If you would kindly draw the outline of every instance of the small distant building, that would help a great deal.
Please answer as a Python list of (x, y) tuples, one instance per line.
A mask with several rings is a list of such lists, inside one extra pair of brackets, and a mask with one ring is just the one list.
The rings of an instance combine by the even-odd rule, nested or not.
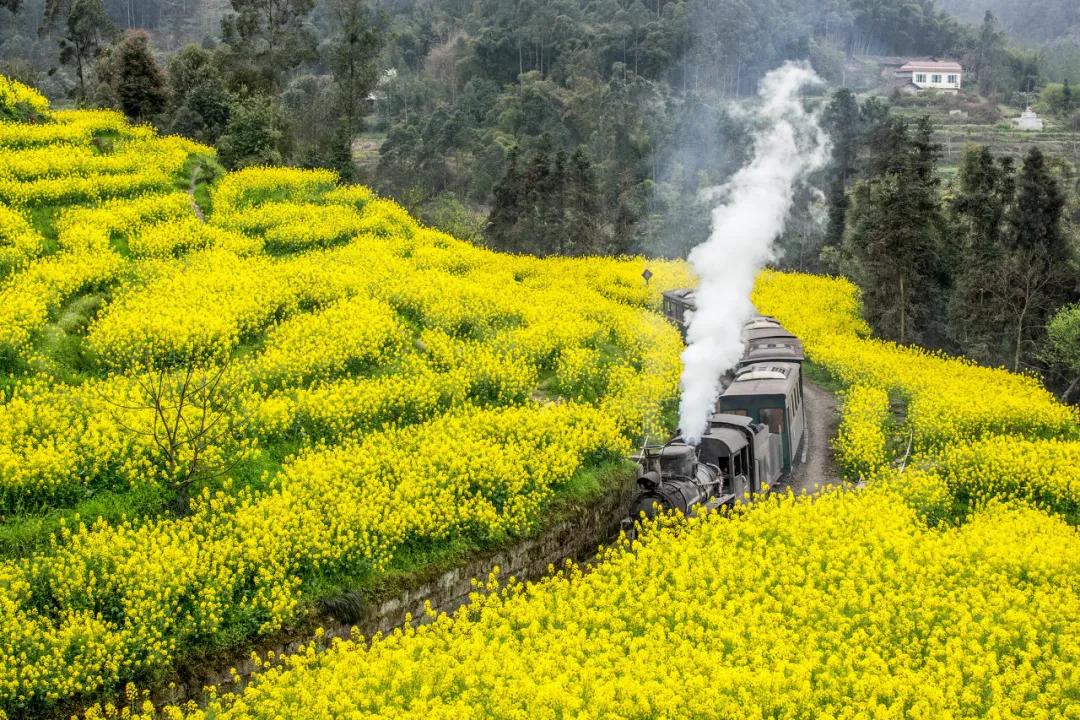
[(896, 70), (895, 74), (898, 79), (907, 81), (910, 85), (919, 90), (935, 89), (950, 94), (958, 93), (962, 85), (962, 66), (956, 61), (939, 61), (935, 59), (928, 60), (915, 60), (907, 62)]
[(1040, 131), (1044, 129), (1044, 122), (1037, 115), (1030, 106), (1022, 113), (1020, 117), (1013, 119), (1013, 123), (1016, 125), (1017, 129), (1024, 130)]

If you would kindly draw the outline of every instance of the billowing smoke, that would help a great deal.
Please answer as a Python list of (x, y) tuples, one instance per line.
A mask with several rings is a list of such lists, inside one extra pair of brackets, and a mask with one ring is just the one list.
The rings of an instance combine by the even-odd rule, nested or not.
[(774, 257), (773, 242), (781, 234), (793, 200), (795, 184), (808, 173), (822, 167), (828, 158), (828, 140), (815, 115), (805, 112), (798, 94), (805, 85), (820, 82), (812, 70), (790, 63), (767, 74), (761, 84), (759, 105), (752, 111), (760, 128), (754, 135), (752, 160), (723, 185), (710, 191), (711, 196), (723, 200), (712, 212), (711, 237), (691, 251), (688, 260), (700, 280), (696, 294), (696, 309), (690, 321), (687, 336), (688, 345), (682, 355), (683, 365), (680, 425), (684, 438), (695, 443), (707, 429), (709, 417), (717, 400), (721, 376), (738, 363), (744, 350), (741, 328), (755, 312), (750, 297), (757, 272)]

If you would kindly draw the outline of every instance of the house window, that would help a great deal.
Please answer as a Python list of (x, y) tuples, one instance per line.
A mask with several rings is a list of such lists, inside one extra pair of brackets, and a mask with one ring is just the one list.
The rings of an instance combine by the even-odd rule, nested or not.
[(938, 74), (934, 74), (933, 76), (932, 74), (931, 82), (935, 84), (940, 84), (942, 81), (942, 76)]
[(958, 75), (949, 75), (948, 78), (948, 83), (951, 84), (958, 84)]
[(925, 83), (926, 81), (926, 75), (924, 74), (916, 74), (915, 77), (915, 82)]

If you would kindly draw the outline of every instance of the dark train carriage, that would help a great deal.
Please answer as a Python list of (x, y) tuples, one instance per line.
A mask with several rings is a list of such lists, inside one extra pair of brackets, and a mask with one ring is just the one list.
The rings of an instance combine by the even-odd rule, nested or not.
[(796, 336), (784, 328), (779, 321), (772, 317), (759, 315), (754, 317), (744, 325), (744, 333), (748, 341), (752, 342), (767, 339), (782, 339), (799, 340)]
[(764, 425), (754, 423), (746, 416), (717, 413), (710, 418), (709, 430), (701, 439), (699, 446), (699, 456), (702, 460), (718, 467), (726, 479), (724, 489), (738, 502), (743, 502), (746, 494), (760, 493), (765, 485), (771, 485), (781, 476), (782, 460), (782, 448), (780, 438), (769, 433)]
[(748, 341), (744, 355), (740, 364), (745, 365), (767, 362), (776, 362), (801, 364), (805, 360), (802, 342), (795, 338), (782, 338), (762, 338)]
[(771, 433), (776, 433), (781, 439), (783, 472), (790, 472), (804, 433), (805, 420), (800, 368), (799, 364), (771, 362), (753, 364), (742, 367), (736, 372), (735, 377), (720, 397), (717, 410), (721, 413), (745, 416), (756, 422), (767, 426)]
[(663, 311), (665, 316), (679, 328), (680, 333), (685, 341), (687, 328), (689, 323), (691, 313), (696, 309), (694, 288), (667, 291), (663, 292)]

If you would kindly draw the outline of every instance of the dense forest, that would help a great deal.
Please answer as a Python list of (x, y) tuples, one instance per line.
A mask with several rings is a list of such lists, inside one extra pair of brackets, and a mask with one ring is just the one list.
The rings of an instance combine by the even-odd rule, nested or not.
[(723, 183), (746, 160), (751, 119), (740, 109), (768, 71), (789, 60), (809, 63), (825, 82), (804, 101), (821, 110), (835, 144), (831, 165), (797, 190), (795, 209), (779, 245), (781, 266), (849, 275), (863, 287), (868, 316), (882, 337), (966, 354), (985, 363), (1044, 371), (1061, 392), (1075, 392), (1080, 360), (1074, 357), (1080, 311), (1054, 312), (1079, 298), (1073, 269), (1077, 214), (1073, 165), (1037, 150), (1018, 161), (983, 148), (966, 149), (956, 175), (942, 175), (932, 122), (895, 112), (924, 101), (883, 92), (874, 56), (953, 56), (965, 66), (965, 90), (954, 112), (981, 114), (987, 124), (1001, 121), (998, 105), (1036, 105), (1064, 127), (1080, 128), (1080, 100), (1069, 85), (1080, 77), (1080, 48), (1066, 35), (1076, 10), (1056, 0), (1044, 0), (1052, 25), (1020, 27), (1019, 14), (1002, 6), (1001, 17), (947, 0), (948, 15), (929, 0), (427, 0), (1, 0), (0, 71), (40, 88), (58, 102), (119, 109), (134, 119), (214, 145), (224, 168), (276, 163), (336, 169), (346, 181), (367, 182), (432, 225), (497, 249), (541, 255), (623, 254), (681, 257), (709, 233), (708, 189)]
[(1032, 43), (1040, 43), (1061, 38), (1080, 39), (1080, 5), (1072, 0), (1034, 0), (1022, 3), (1011, 0), (939, 0), (938, 5), (944, 10), (965, 22), (976, 23), (983, 19), (985, 12), (989, 11), (999, 18), (1008, 32), (1019, 40)]

